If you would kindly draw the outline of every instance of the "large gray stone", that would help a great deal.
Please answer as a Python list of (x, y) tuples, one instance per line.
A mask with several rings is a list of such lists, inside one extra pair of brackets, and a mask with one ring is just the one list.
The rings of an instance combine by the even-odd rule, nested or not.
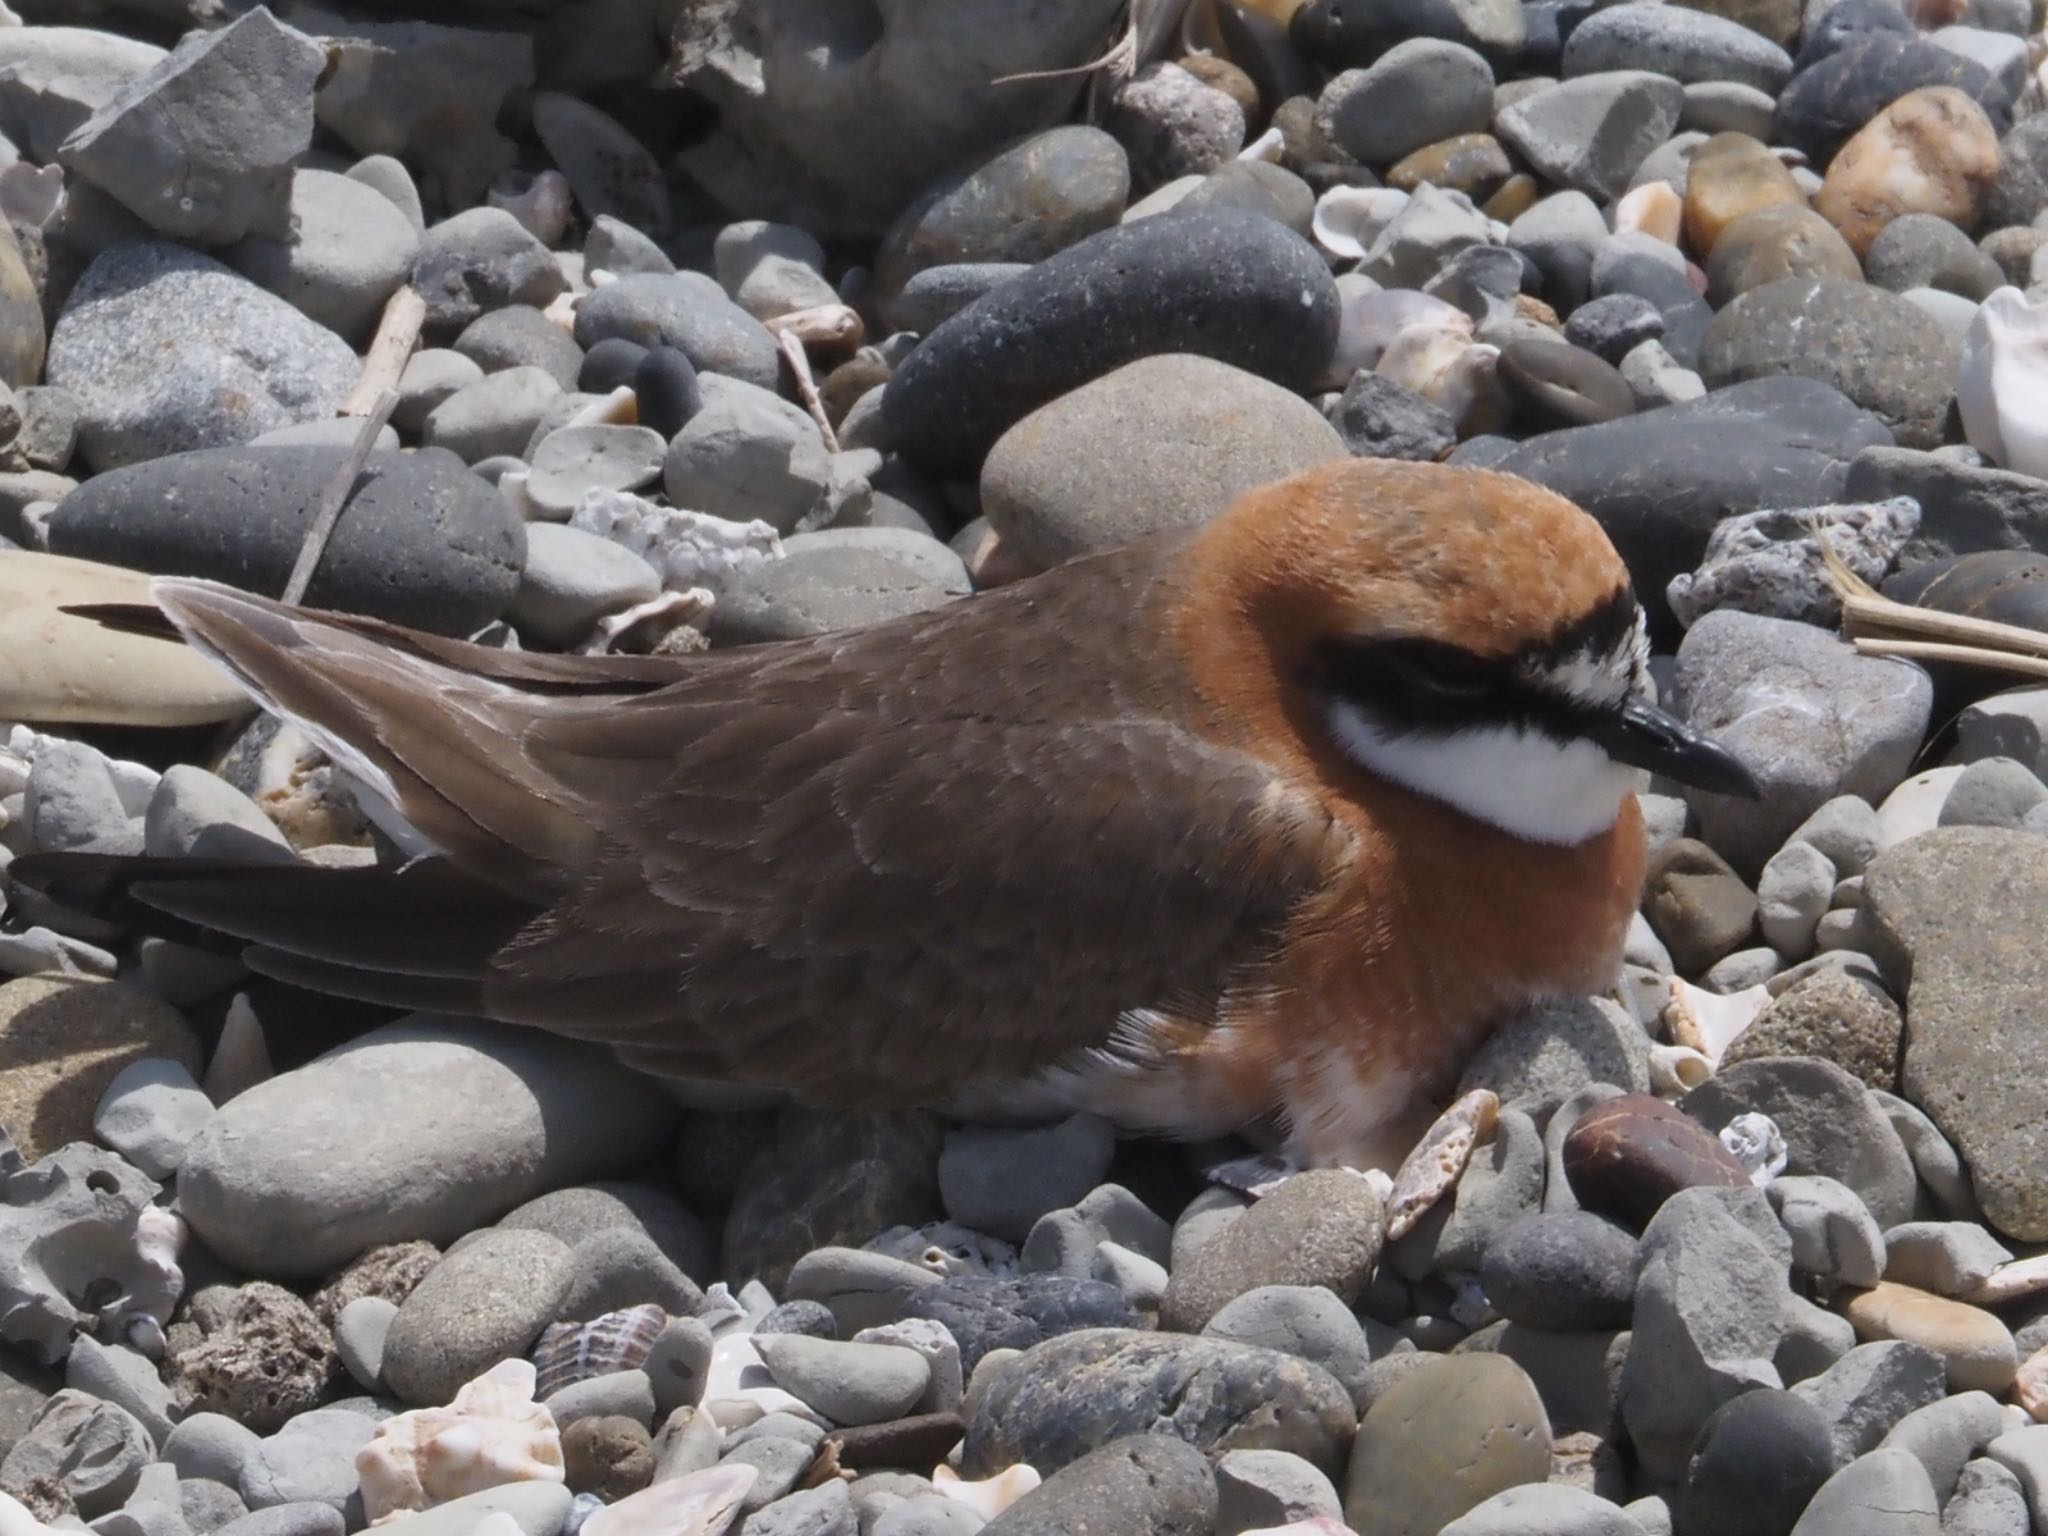
[(503, 1026), (417, 1015), (386, 1026), (237, 1096), (189, 1147), (179, 1180), (182, 1211), (212, 1251), (250, 1273), (299, 1279), (329, 1273), (370, 1246), (412, 1239), (446, 1243), (490, 1217), (543, 1191), (634, 1168), (660, 1149), (678, 1114), (667, 1095), (594, 1047)]
[(1436, 1536), (1444, 1527), (1507, 1488), (1542, 1483), (1549, 1474), (1551, 1427), (1532, 1381), (1514, 1361), (1497, 1354), (1477, 1353), (1431, 1359), (1377, 1398), (1360, 1426), (1342, 1486), (1347, 1521), (1355, 1528), (1395, 1536)]
[(1877, 1449), (1842, 1468), (1821, 1487), (1794, 1528), (1791, 1536), (1940, 1536), (1940, 1507), (1924, 1467), (1906, 1451)]
[(28, 158), (42, 164), (55, 161), (60, 145), (81, 125), (166, 58), (166, 49), (110, 31), (80, 26), (37, 25), (0, 28), (0, 132)]
[(1681, 84), (1670, 77), (1634, 68), (1585, 74), (1519, 98), (1495, 117), (1496, 133), (1550, 181), (1605, 201), (1621, 194), (1645, 157), (1668, 138), (1677, 124), (1684, 100)]
[(973, 585), (959, 555), (926, 534), (900, 528), (828, 528), (793, 535), (784, 541), (784, 558), (761, 565), (719, 595), (708, 631), (715, 645), (799, 638), (867, 625), (936, 608), (969, 594)]
[(981, 1529), (990, 1536), (1068, 1536), (1076, 1531), (1113, 1530), (1128, 1536), (1210, 1536), (1218, 1514), (1218, 1486), (1202, 1453), (1169, 1434), (1139, 1434), (1117, 1439), (1060, 1469)]
[(358, 345), (368, 341), (389, 298), (412, 270), (421, 239), (399, 207), (374, 188), (346, 175), (301, 168), (292, 179), (289, 208), (291, 231), (285, 239), (253, 233), (227, 252), (227, 261), (245, 276), (285, 300), (318, 323)]
[(1863, 448), (1850, 462), (1844, 493), (1851, 498), (1907, 496), (1919, 503), (1922, 514), (1917, 532), (1900, 553), (1902, 568), (1943, 557), (1989, 550), (2048, 551), (2048, 480), (1916, 449), (1878, 445)]
[(1925, 672), (1911, 663), (1859, 655), (1852, 645), (1812, 626), (1724, 609), (1706, 615), (1688, 633), (1678, 652), (1676, 691), (1680, 714), (1742, 758), (1762, 786), (1762, 800), (1750, 801), (1688, 788), (1684, 793), (1699, 818), (1702, 837), (1746, 875), (1758, 871), (1797, 826), (1824, 803), (1846, 793), (1876, 803), (1903, 779), (1920, 747), (1932, 708), (1932, 687)]
[(1342, 439), (1321, 415), (1298, 395), (1253, 374), (1206, 357), (1177, 354), (1140, 359), (1080, 387), (1031, 413), (998, 438), (981, 469), (982, 508), (1009, 551), (1041, 570), (1163, 528), (1195, 526), (1220, 513), (1245, 490), (1346, 455)]
[[(167, 456), (95, 476), (61, 501), (49, 524), (52, 552), (160, 574), (204, 577), (272, 596), (282, 592), (322, 493), (347, 455), (346, 447), (220, 447)], [(469, 634), (499, 616), (513, 597), (526, 557), (525, 528), (507, 502), (445, 450), (374, 454), (333, 533), (305, 596), (309, 605), (382, 618), (437, 633)]]
[(168, 243), (121, 245), (98, 255), (74, 287), (50, 336), (46, 382), (69, 390), (80, 400), (79, 450), (91, 467), (101, 471), (179, 451), (245, 442), (267, 431), (333, 414), (357, 378), (358, 359), (341, 337), (207, 256)]
[(327, 60), (315, 41), (280, 23), (261, 5), (221, 29), (189, 31), (170, 54), (124, 87), (66, 139), (58, 155), (64, 167), (111, 194), (152, 228), (175, 239), (206, 243), (227, 243), (250, 233), (290, 239), (293, 167), (309, 148), (314, 124), (313, 91)]
[(1988, 1223), (2006, 1236), (2026, 1242), (2048, 1241), (2048, 1174), (2038, 1153), (2036, 1129), (2048, 1115), (2048, 1092), (2034, 1074), (2012, 1066), (2036, 1059), (2042, 1047), (2041, 997), (2048, 981), (2039, 935), (2048, 904), (2048, 844), (2028, 835), (1989, 828), (1951, 827), (1922, 834), (1879, 856), (1866, 878), (1866, 909), (1876, 931), (1879, 958), (1893, 984), (1905, 991), (1908, 1029), (1901, 1079), (1904, 1095), (1928, 1114), (1964, 1157)]

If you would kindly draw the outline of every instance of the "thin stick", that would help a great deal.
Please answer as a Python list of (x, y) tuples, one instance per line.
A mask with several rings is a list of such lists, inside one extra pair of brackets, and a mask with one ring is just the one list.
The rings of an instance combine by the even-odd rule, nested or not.
[(1957, 664), (2004, 671), (2028, 677), (2048, 678), (2048, 657), (2034, 656), (1970, 646), (1900, 639), (1860, 637), (1853, 641), (1859, 653), (1865, 655)]
[(2010, 624), (1902, 605), (1883, 598), (1847, 598), (1844, 603), (1845, 619), (1853, 636), (1871, 638), (1921, 636), (1956, 644), (2014, 651), (2033, 656), (2048, 656), (2048, 633)]
[(395, 390), (385, 389), (376, 397), (336, 475), (325, 488), (319, 509), (306, 531), (296, 562), (280, 598), (285, 604), (300, 604), (351, 492), (398, 400)]
[(792, 370), (801, 401), (819, 429), (828, 452), (840, 452), (840, 446), (816, 387), (803, 344), (793, 332), (784, 330), (775, 332), (779, 349)]
[(386, 304), (375, 336), (366, 352), (356, 385), (337, 412), (344, 417), (368, 415), (385, 389), (395, 389), (420, 336), (427, 308), (423, 297), (411, 286), (401, 286)]

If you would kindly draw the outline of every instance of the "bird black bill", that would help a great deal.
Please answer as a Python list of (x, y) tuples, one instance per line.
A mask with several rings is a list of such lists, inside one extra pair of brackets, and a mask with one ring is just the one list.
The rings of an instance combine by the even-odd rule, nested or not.
[(1761, 798), (1761, 789), (1747, 767), (1732, 752), (1645, 700), (1633, 699), (1592, 737), (1614, 761), (1653, 772), (1695, 788), (1754, 800)]

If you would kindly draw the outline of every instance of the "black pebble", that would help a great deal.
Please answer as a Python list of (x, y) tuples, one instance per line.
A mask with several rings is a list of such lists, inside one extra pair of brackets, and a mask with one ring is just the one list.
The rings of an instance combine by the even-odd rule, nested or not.
[(663, 345), (648, 350), (633, 374), (633, 386), (637, 394), (639, 422), (666, 437), (673, 437), (701, 407), (702, 399), (696, 370), (683, 351)]
[(633, 384), (638, 368), (647, 355), (647, 349), (638, 343), (622, 337), (610, 337), (600, 341), (585, 354), (577, 378), (577, 388), (585, 393), (605, 394), (622, 385)]

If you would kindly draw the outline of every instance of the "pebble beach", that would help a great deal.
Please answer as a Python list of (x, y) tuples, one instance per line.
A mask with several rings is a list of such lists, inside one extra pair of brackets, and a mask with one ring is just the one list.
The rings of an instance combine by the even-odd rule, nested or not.
[[(0, 0), (0, 1536), (1443, 1536), (2048, 1536), (2048, 646), (2001, 670), (1855, 637), (1879, 601), (2037, 641), (2048, 623), (2048, 51), (2041, 0), (886, 0)], [(831, 634), (956, 603), (1156, 531), (1205, 524), (1247, 490), (1347, 456), (1493, 468), (1562, 493), (1606, 529), (1645, 607), (1661, 703), (1735, 753), (1764, 790), (1755, 802), (1645, 779), (1649, 874), (1613, 988), (1515, 1012), (1468, 1063), (1429, 1143), (1392, 1181), (1262, 1162), (1251, 1142), (1141, 1140), (1089, 1115), (1024, 1126), (810, 1108), (728, 1084), (660, 1082), (583, 1041), (324, 998), (5, 883), (15, 857), (72, 851), (357, 866), (403, 856), (314, 743), (185, 646), (71, 609), (147, 602), (150, 576), (198, 576), (278, 597), (311, 558), (303, 603), (522, 652), (671, 656)]]

